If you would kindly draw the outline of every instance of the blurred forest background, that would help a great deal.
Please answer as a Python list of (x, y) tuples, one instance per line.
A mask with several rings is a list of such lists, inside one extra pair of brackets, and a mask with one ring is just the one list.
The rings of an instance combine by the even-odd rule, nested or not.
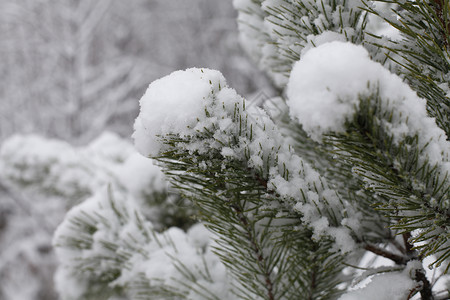
[[(112, 131), (129, 140), (139, 108), (138, 102), (149, 83), (176, 70), (195, 66), (217, 69), (223, 73), (232, 87), (250, 99), (260, 90), (270, 94), (269, 82), (248, 59), (239, 45), (235, 13), (230, 0), (28, 0), (0, 0), (0, 50), (1, 54), (0, 75), (0, 144), (15, 134), (34, 134), (66, 141), (75, 146), (85, 145), (106, 131)], [(52, 233), (64, 216), (69, 205), (54, 204), (57, 200), (26, 189), (18, 189), (0, 181), (0, 299), (11, 300), (45, 299), (50, 300), (58, 298), (53, 288), (53, 274), (56, 264), (51, 242)]]

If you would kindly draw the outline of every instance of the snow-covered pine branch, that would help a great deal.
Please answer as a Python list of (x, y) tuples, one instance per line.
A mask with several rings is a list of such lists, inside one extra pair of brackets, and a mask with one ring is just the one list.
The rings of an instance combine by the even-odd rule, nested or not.
[[(227, 86), (225, 80), (219, 72), (206, 69), (189, 69), (185, 71), (178, 71), (151, 84), (141, 101), (141, 113), (135, 123), (135, 142), (142, 154), (151, 156), (159, 160), (171, 180), (197, 204), (212, 229), (219, 232), (219, 237), (233, 247), (224, 251), (223, 258), (228, 251), (237, 252), (242, 247), (255, 254), (258, 259), (254, 262), (258, 267), (259, 251), (272, 253), (278, 244), (269, 242), (281, 235), (286, 242), (291, 234), (298, 238), (305, 234), (311, 239), (311, 246), (290, 245), (299, 253), (311, 251), (316, 239), (321, 244), (325, 239), (325, 252), (345, 254), (354, 250), (355, 245), (351, 234), (357, 234), (361, 215), (352, 210), (352, 206), (344, 203), (337, 193), (328, 187), (326, 181), (306, 162), (295, 155), (265, 111), (255, 106), (251, 106), (232, 89)], [(270, 270), (260, 270), (262, 276), (266, 272), (272, 275), (265, 280), (286, 281), (289, 275), (278, 269), (285, 264), (280, 260), (281, 266), (275, 265)], [(255, 237), (248, 233), (248, 240), (229, 236), (236, 228), (255, 233)], [(287, 292), (268, 290), (264, 298), (276, 297), (277, 293)], [(269, 232), (266, 227), (274, 222), (278, 223)], [(257, 242), (268, 248), (263, 251), (258, 248)], [(309, 281), (311, 273), (299, 280)], [(232, 269), (239, 264), (228, 262)], [(243, 270), (233, 270), (239, 275)], [(320, 292), (311, 289), (312, 294)], [(239, 258), (248, 261), (249, 257)], [(296, 274), (295, 269), (288, 269)], [(264, 286), (264, 281), (257, 284)], [(329, 244), (328, 239), (335, 242)], [(298, 283), (292, 283), (294, 288)]]
[(36, 193), (45, 197), (56, 198), (62, 208), (66, 210), (93, 195), (103, 186), (112, 185), (117, 189), (129, 195), (141, 204), (141, 213), (154, 223), (154, 227), (160, 230), (172, 226), (187, 228), (195, 221), (191, 216), (194, 212), (188, 202), (175, 193), (169, 193), (169, 188), (159, 167), (135, 151), (131, 144), (114, 134), (106, 132), (86, 146), (82, 147), (74, 147), (64, 141), (45, 139), (36, 135), (16, 135), (6, 140), (0, 149), (0, 176), (6, 185), (16, 189), (24, 189), (29, 193)]
[(231, 284), (225, 267), (211, 251), (213, 242), (203, 225), (197, 224), (190, 228), (186, 233), (179, 228), (173, 227), (161, 233), (156, 232), (152, 225), (140, 212), (141, 208), (130, 198), (110, 186), (101, 189), (93, 196), (70, 210), (64, 221), (55, 232), (54, 243), (58, 258), (61, 263), (55, 278), (58, 291), (64, 300), (87, 299), (109, 299), (113, 297), (125, 297), (129, 299), (148, 299), (150, 295), (159, 299), (177, 299), (208, 300), (233, 299)]
[[(230, 87), (219, 71), (195, 68), (174, 72), (150, 84), (140, 103), (141, 109), (134, 126), (135, 146), (141, 154), (157, 161), (171, 184), (183, 197), (192, 200), (199, 222), (185, 232), (175, 228), (155, 230), (138, 198), (130, 192), (129, 178), (120, 179), (122, 163), (99, 176), (91, 176), (86, 189), (89, 199), (70, 211), (55, 237), (62, 264), (59, 275), (61, 282), (76, 282), (77, 292), (91, 298), (114, 295), (129, 299), (160, 297), (172, 299), (362, 299), (447, 299), (450, 293), (427, 274), (425, 266), (433, 267), (439, 278), (447, 278), (450, 250), (448, 105), (449, 0), (412, 1), (381, 1), (235, 0), (243, 45), (252, 57), (277, 85), (280, 94), (260, 107), (246, 100)], [(107, 163), (91, 163), (89, 158), (75, 156), (68, 164), (55, 152), (47, 158), (28, 161), (18, 152), (4, 150), (2, 157), (13, 163), (7, 168), (10, 180), (41, 185), (43, 189), (64, 179), (64, 171), (52, 176), (55, 165), (67, 171), (75, 164), (101, 169)], [(397, 31), (395, 39), (365, 29), (375, 30), (381, 26), (391, 26)], [(71, 146), (56, 144), (54, 148), (73, 153)], [(213, 232), (199, 244), (194, 241), (207, 231)], [(102, 189), (88, 185), (95, 180), (101, 180)], [(38, 175), (43, 173), (54, 179), (48, 183)], [(32, 171), (22, 174), (20, 165), (25, 164)], [(80, 297), (68, 289), (66, 297)], [(111, 188), (104, 187), (108, 181), (114, 182)], [(62, 193), (71, 190), (62, 184)]]

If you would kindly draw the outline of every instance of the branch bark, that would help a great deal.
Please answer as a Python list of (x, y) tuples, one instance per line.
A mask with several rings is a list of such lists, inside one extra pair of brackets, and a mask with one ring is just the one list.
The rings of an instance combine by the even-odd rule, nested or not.
[(409, 261), (406, 257), (399, 255), (393, 253), (386, 250), (370, 244), (367, 244), (364, 246), (365, 250), (369, 251), (375, 254), (389, 259), (400, 265), (404, 265)]

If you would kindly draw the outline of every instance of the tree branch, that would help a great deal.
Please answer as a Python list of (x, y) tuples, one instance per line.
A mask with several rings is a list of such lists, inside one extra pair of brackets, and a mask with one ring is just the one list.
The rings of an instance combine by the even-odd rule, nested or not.
[(271, 278), (270, 279), (271, 271), (267, 267), (266, 259), (263, 255), (263, 252), (251, 228), (250, 228), (250, 222), (248, 218), (244, 213), (244, 209), (240, 203), (235, 203), (230, 206), (236, 213), (246, 233), (247, 238), (250, 243), (255, 255), (258, 264), (260, 268), (264, 270), (265, 284), (267, 291), (267, 296), (269, 300), (274, 300), (273, 289), (274, 285)]
[(450, 30), (450, 24), (448, 20), (444, 14), (445, 11), (443, 6), (449, 3), (443, 0), (434, 0), (432, 1), (435, 11), (436, 15), (442, 28), (440, 29), (442, 37), (442, 42), (445, 49), (449, 49), (449, 43), (447, 37), (447, 35)]
[(403, 235), (402, 235), (405, 247), (406, 253), (408, 256), (412, 256), (415, 252), (412, 248), (413, 248), (413, 245), (409, 243), (409, 239), (411, 238), (411, 233), (407, 232), (408, 233), (403, 233)]
[(400, 265), (404, 265), (406, 264), (408, 260), (406, 257), (399, 255), (393, 253), (386, 250), (370, 244), (365, 244), (364, 249), (371, 252), (375, 254), (389, 259)]
[(422, 283), (422, 287), (420, 291), (421, 296), (422, 300), (434, 300), (434, 297), (432, 293), (432, 287), (426, 276), (425, 272), (422, 270), (416, 270), (415, 275), (415, 280)]

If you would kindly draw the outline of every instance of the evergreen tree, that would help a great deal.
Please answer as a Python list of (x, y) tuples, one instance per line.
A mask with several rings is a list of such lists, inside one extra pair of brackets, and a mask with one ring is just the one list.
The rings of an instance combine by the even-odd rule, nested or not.
[[(101, 189), (85, 202), (71, 210), (55, 234), (54, 242), (61, 260), (58, 278), (63, 299), (400, 299), (446, 299), (450, 297), (449, 287), (443, 284), (450, 267), (449, 131), (450, 5), (448, 0), (411, 1), (303, 0), (235, 0), (243, 46), (278, 87), (280, 95), (259, 106), (246, 100), (229, 87), (220, 72), (207, 69), (178, 71), (151, 83), (141, 101), (141, 111), (135, 123), (134, 143), (140, 153), (155, 160), (180, 198), (190, 199), (194, 206), (196, 224), (183, 231), (174, 227), (167, 230), (156, 228), (143, 213), (145, 204), (136, 201), (112, 185)], [(395, 35), (379, 35), (390, 25)], [(362, 288), (356, 285), (369, 278), (370, 282)], [(434, 270), (434, 277), (426, 273), (428, 267)]]

